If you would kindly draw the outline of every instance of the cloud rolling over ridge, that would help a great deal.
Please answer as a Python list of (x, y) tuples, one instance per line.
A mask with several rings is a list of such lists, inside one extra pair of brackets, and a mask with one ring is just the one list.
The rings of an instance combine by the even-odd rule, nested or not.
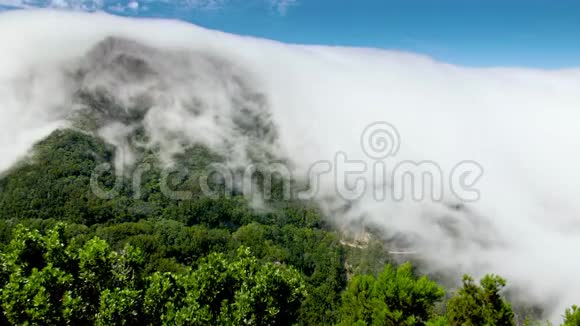
[[(159, 110), (144, 112), (149, 132), (170, 154), (181, 150), (170, 131), (183, 141), (199, 142), (216, 147), (267, 138), (238, 132), (241, 117), (236, 102), (276, 127), (276, 140), (259, 143), (287, 157), (303, 176), (314, 162), (334, 159), (338, 151), (353, 159), (374, 163), (361, 149), (360, 136), (365, 127), (376, 121), (386, 121), (396, 127), (401, 136), (399, 152), (386, 160), (389, 168), (402, 161), (435, 161), (442, 171), (451, 171), (457, 162), (473, 160), (485, 170), (478, 184), (480, 200), (463, 204), (462, 209), (453, 208), (457, 200), (446, 195), (442, 201), (388, 200), (376, 201), (370, 194), (348, 204), (350, 209), (337, 212), (326, 199), (337, 195), (334, 177), (324, 176), (319, 197), (330, 219), (341, 225), (364, 218), (365, 223), (378, 226), (387, 237), (403, 234), (410, 237), (419, 254), (433, 271), (458, 271), (480, 275), (491, 271), (504, 276), (528, 299), (542, 303), (553, 318), (568, 305), (580, 301), (580, 264), (576, 252), (580, 245), (580, 205), (576, 198), (580, 185), (577, 120), (580, 116), (580, 70), (475, 69), (449, 65), (413, 54), (378, 50), (290, 45), (221, 33), (178, 22), (118, 18), (100, 14), (79, 14), (38, 11), (0, 14), (0, 170), (5, 170), (26, 154), (33, 144), (67, 122), (79, 105), (74, 101), (79, 85), (71, 75), (71, 67), (80, 68), (94, 46), (112, 36), (142, 44), (135, 50), (120, 50), (153, 66), (153, 77), (163, 72), (167, 77), (144, 78), (146, 82), (107, 78), (126, 75), (101, 75), (87, 67), (83, 87), (114, 91), (115, 97), (129, 107), (144, 93), (150, 94), (146, 101)], [(203, 110), (194, 114), (188, 107), (190, 99), (198, 100)], [(100, 131), (114, 143), (110, 124)]]

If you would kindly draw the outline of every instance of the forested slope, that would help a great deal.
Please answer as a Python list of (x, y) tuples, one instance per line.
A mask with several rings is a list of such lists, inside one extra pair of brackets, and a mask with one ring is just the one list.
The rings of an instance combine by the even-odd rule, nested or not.
[[(410, 263), (393, 266), (387, 253), (374, 243), (358, 248), (341, 245), (341, 234), (325, 222), (315, 204), (282, 198), (283, 179), (274, 179), (273, 196), (258, 209), (240, 192), (224, 187), (223, 180), (213, 179), (211, 197), (200, 190), (192, 175), (200, 176), (207, 164), (224, 159), (202, 146), (194, 146), (175, 160), (193, 173), (186, 179), (177, 175), (171, 181), (172, 189), (187, 190), (194, 194), (187, 200), (173, 200), (164, 195), (159, 183), (162, 166), (152, 151), (141, 151), (134, 166), (149, 164), (152, 168), (143, 174), (137, 194), (130, 173), (118, 176), (113, 168), (98, 175), (99, 189), (116, 190), (110, 198), (99, 197), (91, 189), (91, 179), (100, 164), (114, 165), (115, 149), (90, 133), (73, 129), (57, 130), (37, 145), (31, 155), (0, 178), (0, 267), (2, 324), (58, 325), (62, 324), (191, 325), (229, 324), (268, 325), (274, 324), (409, 325), (509, 325), (523, 322), (526, 316), (517, 316), (500, 293), (506, 282), (498, 276), (489, 275), (479, 283), (466, 276), (462, 288), (447, 292), (434, 281), (416, 274)], [(580, 312), (574, 307), (566, 312), (567, 325), (578, 325)], [(353, 271), (369, 273), (351, 275)]]

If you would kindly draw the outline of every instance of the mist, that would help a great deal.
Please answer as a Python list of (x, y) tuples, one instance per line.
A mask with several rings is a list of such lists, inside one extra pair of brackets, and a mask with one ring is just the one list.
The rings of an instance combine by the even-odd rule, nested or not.
[[(308, 178), (309, 169), (318, 162), (334, 162), (338, 152), (353, 161), (365, 162), (369, 168), (360, 174), (370, 189), (384, 186), (389, 194), (395, 185), (377, 183), (370, 168), (377, 160), (364, 152), (360, 136), (369, 125), (383, 121), (395, 127), (400, 139), (398, 151), (385, 159), (387, 176), (399, 162), (434, 162), (445, 176), (437, 185), (444, 190), (440, 200), (407, 198), (378, 200), (368, 191), (351, 200), (339, 196), (349, 183), (345, 174), (323, 174), (316, 198), (330, 221), (343, 228), (359, 223), (378, 228), (386, 239), (403, 236), (416, 254), (409, 258), (423, 261), (429, 273), (469, 273), (477, 277), (492, 272), (503, 276), (522, 300), (541, 304), (550, 318), (557, 319), (566, 306), (580, 302), (580, 260), (576, 259), (580, 242), (580, 202), (575, 198), (580, 189), (579, 161), (580, 70), (537, 70), (517, 68), (470, 68), (441, 63), (417, 54), (371, 49), (291, 45), (260, 39), (231, 35), (173, 21), (122, 18), (99, 14), (32, 11), (0, 13), (0, 174), (28, 154), (33, 144), (60, 127), (71, 126), (71, 117), (83, 111), (82, 91), (105, 92), (116, 100), (115, 112), (103, 112), (96, 127), (98, 134), (127, 153), (125, 138), (132, 126), (123, 122), (123, 115), (138, 113), (152, 140), (147, 146), (159, 146), (165, 161), (181, 151), (183, 143), (202, 143), (244, 164), (248, 147), (257, 147), (289, 160), (298, 178)], [(465, 201), (451, 194), (448, 175), (460, 161), (476, 162), (483, 172), (472, 188), (478, 191), (478, 199)], [(130, 164), (130, 152), (121, 164)], [(144, 106), (147, 111), (130, 112)]]

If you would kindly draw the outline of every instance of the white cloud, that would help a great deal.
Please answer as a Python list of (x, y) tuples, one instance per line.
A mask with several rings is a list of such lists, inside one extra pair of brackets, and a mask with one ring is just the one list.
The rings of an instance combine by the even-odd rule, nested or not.
[[(175, 1), (153, 0), (145, 0), (141, 2), (137, 0), (122, 1), (96, 0), (0, 0), (0, 6), (20, 8), (44, 8), (61, 9), (79, 11), (98, 11), (102, 10), (117, 13), (124, 13), (130, 11), (137, 12), (146, 10), (148, 4), (160, 3), (173, 5), (178, 10), (209, 11), (217, 11), (229, 7), (236, 6), (237, 0), (179, 0)], [(297, 0), (254, 0), (258, 3), (271, 9), (281, 16), (285, 16), (290, 8), (297, 5)]]
[(183, 2), (176, 2), (177, 6), (182, 6), (186, 8), (197, 10), (201, 10), (212, 11), (222, 9), (227, 3), (228, 5), (228, 0), (187, 0)]
[(26, 5), (20, 0), (0, 0), (0, 6), (13, 7), (18, 8), (22, 8)]
[(286, 15), (290, 7), (296, 6), (299, 2), (296, 0), (270, 0), (270, 4), (276, 11), (276, 12), (282, 16)]
[(0, 7), (19, 8), (19, 9), (36, 8), (37, 6), (29, 4), (28, 4), (26, 0), (0, 0)]
[(46, 1), (24, 0), (0, 0), (0, 5), (18, 8), (42, 8), (63, 9), (79, 11), (96, 11), (105, 9), (105, 4), (103, 0), (50, 0)]

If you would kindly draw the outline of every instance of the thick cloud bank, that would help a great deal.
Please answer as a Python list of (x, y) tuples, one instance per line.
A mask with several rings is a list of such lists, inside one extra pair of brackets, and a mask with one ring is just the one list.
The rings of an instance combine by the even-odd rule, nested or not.
[[(103, 137), (122, 148), (125, 134), (133, 127), (125, 117), (138, 117), (151, 136), (151, 145), (161, 147), (169, 159), (186, 142), (200, 142), (237, 156), (248, 155), (239, 144), (258, 147), (290, 159), (299, 176), (305, 177), (311, 167), (327, 161), (333, 171), (323, 175), (316, 196), (331, 219), (341, 226), (359, 222), (379, 228), (386, 238), (403, 238), (433, 272), (458, 271), (479, 275), (490, 272), (501, 274), (527, 300), (541, 303), (554, 318), (569, 304), (580, 303), (580, 260), (577, 252), (580, 247), (580, 201), (575, 198), (580, 191), (580, 129), (576, 128), (580, 117), (580, 70), (545, 71), (521, 69), (474, 69), (449, 65), (411, 54), (379, 50), (296, 46), (224, 34), (177, 22), (122, 19), (99, 14), (71, 14), (38, 11), (0, 14), (0, 171), (6, 169), (23, 157), (34, 143), (82, 112), (88, 101), (102, 109), (95, 126)], [(408, 196), (398, 197), (394, 166), (401, 162), (413, 163), (428, 162), (432, 173), (438, 171), (444, 176), (432, 182), (442, 190), (440, 198), (417, 200)], [(382, 127), (398, 146), (390, 148), (389, 157), (371, 152), (361, 135), (366, 128)], [(483, 169), (476, 174), (467, 170), (458, 181), (469, 184), (469, 202), (454, 192), (452, 173), (458, 162), (470, 161), (469, 169)], [(367, 191), (346, 200), (343, 192), (355, 183), (345, 174), (360, 169)], [(377, 181), (374, 169), (379, 161), (386, 170), (387, 181)], [(371, 149), (390, 145), (374, 138)], [(384, 199), (375, 197), (375, 189), (385, 189)], [(339, 163), (342, 158), (350, 161), (346, 168)], [(410, 173), (421, 169), (410, 164)]]

